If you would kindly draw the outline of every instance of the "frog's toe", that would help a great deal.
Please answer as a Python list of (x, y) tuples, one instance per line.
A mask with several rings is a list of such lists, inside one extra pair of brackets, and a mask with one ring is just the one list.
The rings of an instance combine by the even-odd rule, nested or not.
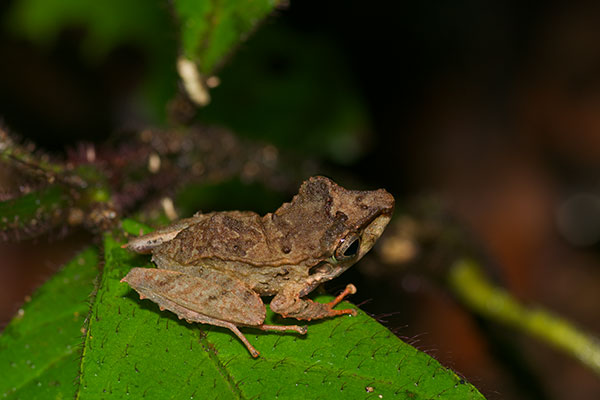
[(345, 309), (341, 310), (331, 310), (331, 315), (334, 316), (345, 315), (349, 315), (356, 316), (357, 314), (356, 310), (352, 309)]

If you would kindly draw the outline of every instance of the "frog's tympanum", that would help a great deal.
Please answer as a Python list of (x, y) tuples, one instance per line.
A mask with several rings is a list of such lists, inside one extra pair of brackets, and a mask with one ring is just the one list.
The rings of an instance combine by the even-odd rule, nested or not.
[(141, 298), (147, 298), (158, 304), (161, 310), (168, 309), (189, 322), (199, 322), (228, 328), (240, 338), (254, 357), (260, 355), (237, 328), (252, 327), (264, 330), (294, 331), (302, 334), (306, 333), (306, 327), (265, 325), (265, 306), (260, 296), (274, 296), (269, 306), (275, 313), (300, 320), (311, 320), (356, 313), (353, 309), (332, 309), (347, 295), (356, 292), (355, 286), (351, 284), (331, 303), (319, 303), (303, 298), (320, 284), (338, 276), (368, 252), (382, 233), (390, 219), (394, 205), (394, 198), (386, 190), (362, 191), (346, 190), (325, 177), (316, 176), (305, 181), (290, 203), (285, 203), (276, 211), (263, 216), (247, 211), (212, 212), (181, 220), (157, 231), (131, 240), (127, 246), (130, 250), (142, 253), (152, 253), (152, 259), (158, 268), (133, 268), (123, 280), (138, 292)]

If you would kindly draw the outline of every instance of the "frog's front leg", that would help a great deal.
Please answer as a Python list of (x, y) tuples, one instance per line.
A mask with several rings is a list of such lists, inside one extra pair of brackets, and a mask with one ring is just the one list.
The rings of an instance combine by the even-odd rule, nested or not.
[(355, 309), (348, 309), (336, 310), (332, 308), (342, 301), (347, 295), (356, 293), (356, 287), (350, 283), (341, 294), (337, 296), (334, 300), (328, 303), (317, 303), (309, 299), (302, 299), (298, 292), (290, 291), (283, 291), (277, 294), (270, 303), (271, 310), (285, 317), (289, 317), (301, 320), (321, 319), (345, 314), (356, 315)]
[(184, 319), (189, 322), (198, 322), (228, 328), (245, 344), (253, 357), (257, 357), (259, 353), (238, 329), (239, 326), (247, 326), (265, 330), (294, 331), (302, 334), (306, 334), (306, 328), (294, 325), (290, 326), (272, 326), (263, 324), (266, 312), (265, 307), (259, 295), (240, 281), (220, 272), (200, 267), (195, 267), (193, 276), (182, 272), (164, 269), (146, 268), (133, 268), (121, 281), (126, 282), (139, 293), (141, 299), (147, 298), (158, 304), (161, 310), (166, 309), (175, 313), (180, 319)]

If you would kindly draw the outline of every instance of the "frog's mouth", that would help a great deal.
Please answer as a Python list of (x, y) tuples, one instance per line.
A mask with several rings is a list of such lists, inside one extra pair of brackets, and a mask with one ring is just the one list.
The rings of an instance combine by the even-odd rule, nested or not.
[(391, 214), (386, 213), (377, 216), (357, 235), (356, 233), (346, 236), (352, 238), (352, 241), (348, 240), (347, 243), (341, 242), (340, 245), (345, 245), (342, 253), (337, 256), (334, 254), (329, 259), (322, 261), (310, 268), (309, 273), (308, 286), (302, 291), (301, 297), (309, 293), (320, 284), (338, 276), (363, 257), (373, 246), (384, 230), (391, 218)]

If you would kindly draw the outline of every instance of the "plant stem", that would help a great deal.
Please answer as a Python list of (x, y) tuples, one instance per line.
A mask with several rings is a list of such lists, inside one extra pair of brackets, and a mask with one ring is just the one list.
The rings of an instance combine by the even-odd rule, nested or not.
[(505, 290), (489, 282), (478, 263), (470, 259), (463, 258), (456, 261), (451, 270), (449, 276), (450, 286), (456, 295), (472, 309), (490, 319), (504, 323), (527, 333), (574, 357), (600, 375), (600, 342), (597, 337), (581, 331), (568, 321), (541, 308), (530, 308), (520, 303)]

